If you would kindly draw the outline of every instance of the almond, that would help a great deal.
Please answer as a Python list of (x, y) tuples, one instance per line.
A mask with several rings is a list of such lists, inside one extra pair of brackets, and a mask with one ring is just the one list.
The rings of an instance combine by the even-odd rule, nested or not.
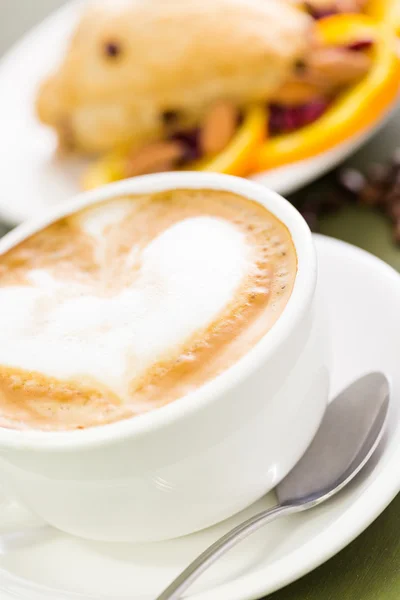
[(207, 155), (217, 154), (225, 148), (234, 135), (237, 125), (239, 113), (238, 109), (231, 103), (226, 101), (220, 101), (212, 106), (206, 115), (200, 135), (200, 146), (202, 154)]
[(328, 47), (326, 48), (321, 48), (312, 55), (309, 59), (304, 77), (309, 82), (319, 86), (323, 89), (333, 89), (353, 83), (365, 75), (371, 67), (371, 59), (367, 54), (360, 52), (355, 52), (341, 48)]
[(182, 145), (175, 141), (161, 141), (151, 143), (141, 148), (128, 158), (126, 171), (127, 177), (162, 171), (173, 170), (179, 160), (183, 158), (184, 152)]

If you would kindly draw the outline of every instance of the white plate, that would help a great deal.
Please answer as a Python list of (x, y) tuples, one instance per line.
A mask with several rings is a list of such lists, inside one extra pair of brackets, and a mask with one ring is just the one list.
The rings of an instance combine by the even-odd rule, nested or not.
[[(51, 131), (41, 125), (34, 115), (34, 103), (38, 84), (57, 63), (65, 48), (66, 41), (77, 20), (84, 0), (74, 0), (39, 25), (8, 53), (0, 64), (0, 112), (2, 119), (0, 150), (1, 179), (0, 208), (0, 217), (11, 224), (17, 224), (46, 208), (62, 201), (79, 191), (79, 181), (85, 162), (80, 159), (60, 160), (54, 157), (55, 139)], [(257, 175), (254, 178), (282, 194), (288, 194), (321, 175), (345, 158), (371, 136), (387, 117), (387, 114), (367, 132), (315, 158)]]
[[(316, 235), (323, 293), (327, 299), (332, 329), (334, 358), (333, 394), (361, 374), (371, 370), (383, 370), (393, 379), (393, 397), (387, 434), (365, 477), (329, 503), (311, 511), (270, 524), (236, 547), (207, 572), (190, 590), (195, 600), (252, 600), (282, 587), (313, 569), (336, 553), (363, 531), (382, 511), (400, 490), (400, 373), (397, 365), (400, 352), (400, 321), (398, 317), (400, 302), (400, 276), (384, 263), (363, 251), (338, 241)], [(230, 520), (200, 533), (168, 542), (144, 545), (90, 543), (59, 533), (51, 541), (0, 557), (0, 596), (2, 600), (64, 600), (68, 599), (125, 600), (151, 600), (192, 559), (214, 540), (244, 518), (273, 503), (274, 499), (271, 495)], [(4, 504), (0, 509), (0, 530), (15, 527), (20, 519), (30, 521), (17, 507)]]

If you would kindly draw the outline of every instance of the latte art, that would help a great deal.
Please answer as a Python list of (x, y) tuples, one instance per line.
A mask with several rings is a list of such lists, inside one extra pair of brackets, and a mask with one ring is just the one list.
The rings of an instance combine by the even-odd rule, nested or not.
[(289, 299), (296, 275), (297, 257), (287, 228), (259, 204), (230, 193), (208, 190), (175, 190), (146, 196), (118, 198), (89, 208), (57, 222), (34, 235), (0, 257), (0, 426), (14, 428), (65, 429), (82, 428), (123, 419), (158, 407), (185, 395), (224, 371), (242, 357), (273, 326)]

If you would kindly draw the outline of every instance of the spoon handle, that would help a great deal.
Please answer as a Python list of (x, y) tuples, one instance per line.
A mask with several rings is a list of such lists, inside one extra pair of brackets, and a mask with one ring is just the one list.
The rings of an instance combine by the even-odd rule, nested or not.
[(263, 526), (278, 518), (301, 510), (300, 506), (289, 505), (281, 506), (279, 505), (270, 509), (261, 512), (248, 519), (224, 535), (205, 550), (155, 599), (158, 600), (178, 600), (183, 592), (209, 567), (224, 554), (241, 541), (249, 536)]

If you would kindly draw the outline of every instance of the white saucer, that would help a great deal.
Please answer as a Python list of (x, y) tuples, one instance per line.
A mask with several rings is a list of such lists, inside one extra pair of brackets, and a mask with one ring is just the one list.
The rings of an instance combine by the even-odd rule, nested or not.
[[(195, 600), (252, 600), (278, 589), (313, 569), (336, 553), (363, 531), (384, 510), (400, 489), (400, 373), (398, 367), (400, 352), (400, 320), (397, 313), (400, 303), (400, 276), (383, 262), (363, 251), (342, 242), (316, 235), (323, 293), (327, 299), (331, 322), (334, 355), (333, 394), (359, 375), (371, 370), (382, 370), (393, 379), (393, 396), (388, 431), (381, 447), (368, 470), (366, 478), (353, 485), (333, 501), (313, 511), (272, 523), (235, 548), (203, 576), (190, 590)], [(157, 544), (139, 545), (91, 543), (58, 533), (52, 540), (0, 557), (0, 596), (2, 600), (79, 600), (152, 600), (171, 579), (206, 546), (245, 517), (273, 503), (275, 499), (270, 495), (234, 518), (208, 530), (176, 540)], [(0, 530), (6, 529), (31, 520), (22, 510), (5, 502), (0, 508)]]
[[(54, 157), (55, 139), (52, 132), (39, 123), (34, 114), (34, 103), (38, 84), (57, 63), (62, 55), (70, 33), (78, 19), (84, 0), (74, 0), (56, 12), (22, 39), (0, 62), (0, 113), (2, 117), (0, 153), (1, 176), (0, 213), (1, 219), (11, 224), (17, 224), (45, 209), (70, 197), (79, 191), (79, 180), (86, 163), (78, 158), (61, 160)], [(311, 159), (255, 175), (253, 178), (284, 195), (294, 191), (332, 168), (355, 150), (379, 128), (388, 117), (387, 112), (366, 132), (329, 151)]]

